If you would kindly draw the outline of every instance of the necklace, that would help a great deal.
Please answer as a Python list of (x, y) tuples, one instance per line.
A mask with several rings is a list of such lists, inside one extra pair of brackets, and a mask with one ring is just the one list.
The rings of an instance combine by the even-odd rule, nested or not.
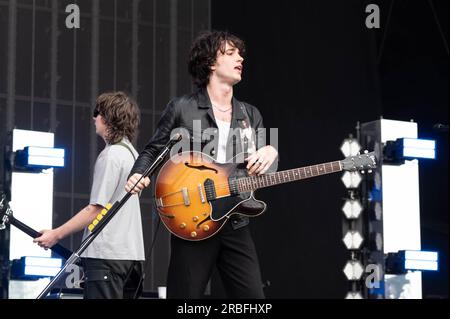
[(232, 109), (232, 106), (229, 108), (225, 110), (223, 110), (219, 108), (213, 104), (211, 105), (217, 110), (221, 112), (226, 112)]

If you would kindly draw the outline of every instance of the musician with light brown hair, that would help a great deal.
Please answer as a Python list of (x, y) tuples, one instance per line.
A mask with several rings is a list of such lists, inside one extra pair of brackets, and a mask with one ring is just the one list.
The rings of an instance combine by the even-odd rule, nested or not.
[[(94, 220), (109, 203), (113, 204), (125, 194), (123, 187), (138, 154), (132, 144), (136, 137), (140, 120), (138, 105), (126, 93), (118, 91), (101, 94), (96, 100), (96, 104), (93, 110), (93, 116), (96, 132), (105, 142), (105, 147), (96, 160), (89, 204), (82, 209), (64, 224), (52, 230), (41, 230), (43, 235), (33, 240), (40, 246), (44, 248), (50, 248), (62, 239), (69, 235), (84, 229), (84, 238), (89, 235), (88, 225)], [(85, 274), (84, 299), (111, 299), (136, 298), (142, 289), (143, 267), (143, 262), (145, 258), (140, 206), (138, 196), (133, 195), (81, 255)]]

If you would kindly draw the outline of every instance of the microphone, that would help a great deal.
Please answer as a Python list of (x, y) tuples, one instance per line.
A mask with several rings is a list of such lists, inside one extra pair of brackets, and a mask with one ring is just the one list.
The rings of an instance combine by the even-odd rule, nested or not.
[(131, 194), (131, 190), (135, 188), (143, 178), (148, 177), (158, 166), (163, 160), (172, 147), (178, 142), (182, 139), (182, 135), (179, 133), (175, 133), (166, 144), (163, 149), (158, 156), (153, 162), (145, 171), (142, 175), (134, 185), (128, 193)]
[(182, 139), (182, 134), (178, 133), (177, 133), (173, 135), (167, 144), (167, 147), (171, 148), (172, 147), (178, 142)]
[(433, 128), (434, 130), (440, 132), (448, 132), (449, 128), (449, 126), (444, 124), (438, 123), (433, 126)]

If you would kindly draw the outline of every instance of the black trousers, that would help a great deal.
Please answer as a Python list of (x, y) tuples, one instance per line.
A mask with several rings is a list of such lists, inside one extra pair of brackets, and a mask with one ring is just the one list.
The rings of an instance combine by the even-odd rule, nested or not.
[(143, 261), (119, 260), (112, 260), (89, 258), (82, 258), (82, 261), (85, 274), (84, 291), (84, 299), (131, 299), (139, 297), (142, 291), (143, 269)]
[(194, 242), (184, 240), (172, 235), (171, 240), (171, 257), (168, 271), (167, 290), (168, 298), (184, 299), (189, 298), (203, 298), (206, 286), (216, 265), (228, 297), (237, 299), (242, 298), (260, 299), (265, 298), (263, 288), (258, 260), (254, 244), (248, 226), (233, 230), (229, 221), (225, 226), (214, 236), (205, 240)]

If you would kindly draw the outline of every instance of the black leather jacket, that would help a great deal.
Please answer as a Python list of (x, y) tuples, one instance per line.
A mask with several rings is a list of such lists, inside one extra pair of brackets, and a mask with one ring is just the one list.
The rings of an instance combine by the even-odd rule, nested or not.
[[(211, 102), (206, 89), (201, 89), (194, 93), (177, 98), (169, 102), (158, 123), (155, 133), (137, 159), (131, 171), (130, 176), (136, 173), (142, 174), (145, 170), (155, 159), (174, 133), (182, 132), (184, 141), (189, 134), (189, 139), (191, 146), (194, 141), (201, 141), (202, 151), (209, 144), (208, 151), (209, 155), (216, 159), (217, 155), (217, 145), (218, 139), (208, 134), (204, 134), (206, 130), (216, 135), (218, 129), (214, 115)], [(230, 130), (229, 138), (227, 142), (227, 161), (238, 154), (246, 153), (251, 143), (257, 149), (265, 145), (265, 133), (262, 116), (255, 106), (239, 101), (233, 97), (232, 101), (233, 113), (232, 111), (231, 129), (235, 129), (236, 134), (231, 134), (232, 130)], [(240, 215), (234, 215), (230, 218), (234, 229), (242, 227), (248, 224), (248, 218)], [(255, 133), (252, 139), (248, 139), (246, 134), (242, 134), (243, 130), (250, 127), (253, 128)], [(197, 129), (201, 126), (201, 130)]]

